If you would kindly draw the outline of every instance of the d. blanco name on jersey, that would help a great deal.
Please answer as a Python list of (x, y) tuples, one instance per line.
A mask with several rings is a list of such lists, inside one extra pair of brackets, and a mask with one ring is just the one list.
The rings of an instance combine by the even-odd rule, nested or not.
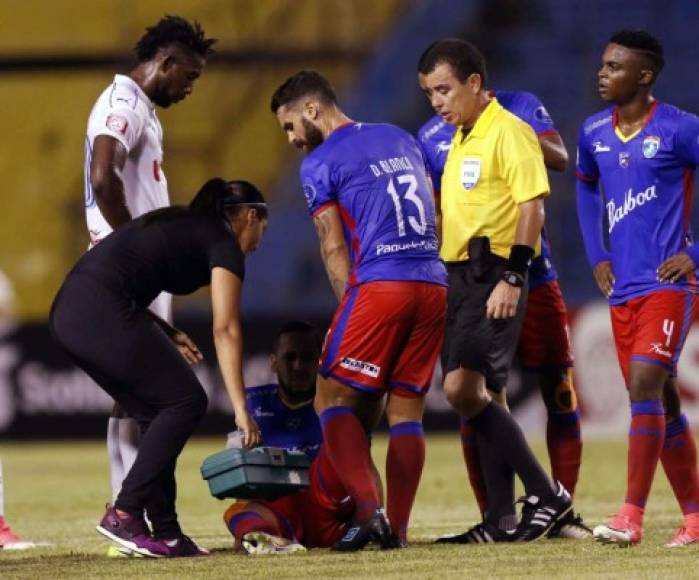
[(87, 223), (92, 246), (113, 231), (99, 210), (90, 182), (90, 169), (94, 141), (98, 135), (107, 135), (116, 139), (126, 148), (128, 155), (122, 174), (126, 204), (132, 216), (136, 217), (153, 210), (169, 205), (167, 182), (161, 167), (163, 157), (162, 140), (162, 129), (153, 104), (137, 84), (128, 76), (116, 75), (112, 84), (104, 90), (96, 102), (89, 116), (85, 146), (85, 202)]

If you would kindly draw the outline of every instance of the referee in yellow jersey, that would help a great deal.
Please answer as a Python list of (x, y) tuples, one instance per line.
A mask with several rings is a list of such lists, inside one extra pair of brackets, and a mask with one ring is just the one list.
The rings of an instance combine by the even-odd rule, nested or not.
[[(449, 272), (447, 327), (442, 356), (445, 394), (451, 405), (468, 420), (491, 455), (513, 470), (523, 482), (526, 491), (521, 520), (515, 531), (507, 536), (508, 541), (532, 541), (544, 536), (555, 524), (572, 510), (570, 495), (559, 483), (553, 484), (530, 449), (520, 428), (507, 410), (502, 393), (516, 347), (526, 304), (528, 268), (532, 258), (540, 251), (540, 234), (544, 221), (543, 199), (550, 191), (540, 145), (532, 128), (503, 108), (486, 90), (486, 69), (483, 57), (475, 46), (460, 39), (445, 39), (432, 44), (422, 55), (418, 65), (419, 83), (437, 113), (457, 128), (445, 166), (441, 186), (441, 253)], [(479, 542), (502, 541), (497, 530), (483, 523), (473, 529), (473, 540)], [(485, 464), (484, 473), (489, 505), (492, 485), (499, 483)]]

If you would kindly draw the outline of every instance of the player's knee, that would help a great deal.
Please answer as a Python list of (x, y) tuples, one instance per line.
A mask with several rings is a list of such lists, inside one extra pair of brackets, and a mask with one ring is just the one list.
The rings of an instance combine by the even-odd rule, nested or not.
[(540, 380), (541, 391), (543, 400), (549, 414), (556, 414), (571, 413), (577, 411), (578, 403), (573, 381), (572, 369), (568, 368), (553, 368), (541, 370), (539, 381)]
[(454, 408), (458, 408), (461, 397), (461, 386), (447, 380), (445, 382), (443, 387), (445, 396), (449, 404)]
[(385, 409), (385, 413), (388, 419), (396, 423), (407, 421), (421, 421), (424, 414), (425, 402), (425, 395), (419, 395), (398, 390), (392, 390), (388, 397)]
[(446, 381), (444, 387), (445, 395), (451, 406), (464, 415), (469, 416), (474, 414), (481, 410), (488, 400), (487, 393), (484, 386), (475, 386), (453, 381)]
[(636, 401), (655, 400), (663, 398), (663, 385), (658, 383), (659, 382), (652, 377), (648, 377), (642, 374), (640, 374), (631, 378), (628, 386), (629, 388), (629, 394), (632, 401)]

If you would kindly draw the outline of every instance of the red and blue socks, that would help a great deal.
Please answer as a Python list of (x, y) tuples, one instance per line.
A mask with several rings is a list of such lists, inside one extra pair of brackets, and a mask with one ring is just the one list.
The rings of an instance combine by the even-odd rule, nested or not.
[(410, 515), (421, 476), (425, 459), (425, 444), (423, 427), (420, 422), (407, 421), (399, 423), (392, 426), (389, 431), (389, 444), (386, 461), (387, 499), (387, 514), (393, 530), (397, 535), (402, 544), (407, 544), (407, 531)]
[(469, 423), (467, 418), (461, 416), (460, 429), (463, 456), (470, 484), (479, 508), (481, 515), (485, 515), (487, 508), (487, 492), (481, 466), (478, 448), (476, 431)]
[(264, 532), (279, 537), (285, 536), (276, 523), (268, 521), (261, 515), (255, 511), (246, 510), (238, 512), (236, 504), (232, 505), (223, 517), (227, 527), (235, 539), (235, 545), (239, 546), (245, 534), (252, 532)]
[(667, 422), (665, 430), (665, 438), (660, 457), (664, 470), (682, 511), (685, 516), (695, 513), (699, 513), (699, 480), (697, 470), (697, 453), (694, 435), (685, 416), (681, 414), (678, 418)]
[(579, 414), (577, 410), (572, 412), (556, 413), (549, 411), (546, 432), (546, 440), (551, 466), (553, 479), (560, 482), (573, 497), (581, 467), (582, 448), (581, 431)]
[(356, 522), (361, 523), (369, 520), (376, 512), (380, 504), (379, 495), (376, 486), (370, 456), (369, 440), (359, 420), (350, 407), (344, 406), (335, 406), (322, 411), (319, 415), (323, 433), (325, 449), (340, 479), (355, 503), (356, 508), (355, 515)]
[(637, 510), (622, 508), (622, 511), (629, 511), (636, 523), (641, 524), (642, 515), (652, 484), (657, 464), (661, 454), (665, 437), (665, 414), (662, 400), (651, 400), (631, 402), (631, 423), (629, 433), (627, 488), (625, 503), (638, 508)]

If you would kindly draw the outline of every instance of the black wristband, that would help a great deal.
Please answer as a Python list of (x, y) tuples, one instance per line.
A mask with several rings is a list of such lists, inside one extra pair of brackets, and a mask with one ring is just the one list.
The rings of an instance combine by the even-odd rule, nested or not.
[(528, 270), (534, 255), (534, 249), (526, 245), (512, 245), (506, 269), (508, 271), (516, 273), (524, 277)]

